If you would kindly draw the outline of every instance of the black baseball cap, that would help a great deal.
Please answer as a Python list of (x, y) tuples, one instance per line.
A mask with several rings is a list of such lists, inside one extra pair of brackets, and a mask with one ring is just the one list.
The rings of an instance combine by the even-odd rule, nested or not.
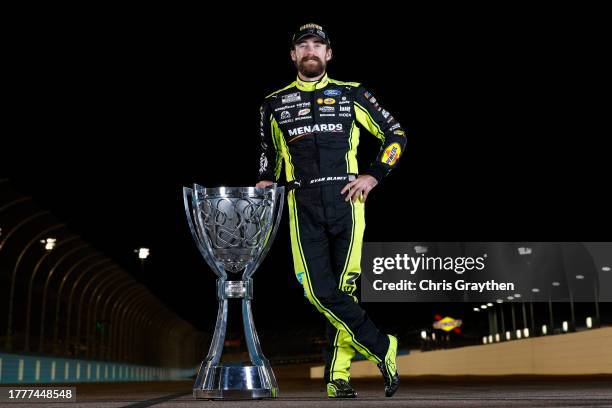
[(310, 23), (312, 24), (306, 24), (300, 27), (298, 31), (293, 34), (292, 41), (292, 47), (298, 42), (305, 37), (310, 36), (316, 36), (323, 40), (328, 46), (332, 46), (330, 44), (329, 37), (326, 31), (319, 25)]

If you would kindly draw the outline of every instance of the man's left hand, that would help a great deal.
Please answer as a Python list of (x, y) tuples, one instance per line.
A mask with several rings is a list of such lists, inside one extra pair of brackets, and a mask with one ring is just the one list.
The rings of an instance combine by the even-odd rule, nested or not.
[(341, 190), (341, 194), (349, 193), (346, 196), (345, 201), (351, 200), (354, 202), (359, 199), (363, 202), (365, 202), (369, 193), (379, 182), (373, 176), (367, 175), (359, 175), (358, 178), (350, 182)]

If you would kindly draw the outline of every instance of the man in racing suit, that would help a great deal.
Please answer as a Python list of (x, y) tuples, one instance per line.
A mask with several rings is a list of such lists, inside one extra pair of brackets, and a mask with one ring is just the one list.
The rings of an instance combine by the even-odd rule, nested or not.
[[(328, 34), (318, 25), (306, 24), (293, 35), (291, 57), (299, 71), (296, 81), (266, 97), (260, 109), (261, 118), (258, 187), (264, 187), (279, 179), (283, 161), (289, 191), (287, 196), (290, 218), (290, 231), (295, 272), (308, 300), (327, 318), (327, 334), (330, 345), (326, 361), (325, 378), (329, 397), (355, 397), (356, 393), (349, 384), (349, 368), (356, 351), (377, 364), (383, 374), (386, 396), (392, 396), (400, 385), (396, 365), (397, 338), (381, 333), (360, 306), (354, 293), (359, 272), (364, 227), (364, 203), (370, 190), (395, 167), (406, 143), (405, 132), (397, 121), (381, 107), (374, 96), (358, 83), (333, 80), (326, 74), (326, 66), (332, 55)], [(375, 160), (365, 172), (359, 173), (356, 156), (360, 132), (357, 122), (382, 141), (382, 146)]]

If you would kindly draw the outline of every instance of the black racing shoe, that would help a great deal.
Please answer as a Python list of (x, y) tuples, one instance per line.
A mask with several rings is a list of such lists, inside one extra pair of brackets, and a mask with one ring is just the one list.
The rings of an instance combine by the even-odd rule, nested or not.
[(389, 348), (385, 356), (385, 360), (377, 365), (383, 375), (385, 386), (385, 396), (389, 397), (393, 396), (399, 387), (399, 375), (396, 366), (397, 344), (397, 338), (391, 335), (388, 335), (390, 342)]
[(327, 383), (327, 394), (329, 398), (353, 398), (357, 397), (357, 393), (355, 391), (347, 381), (343, 379), (338, 379)]

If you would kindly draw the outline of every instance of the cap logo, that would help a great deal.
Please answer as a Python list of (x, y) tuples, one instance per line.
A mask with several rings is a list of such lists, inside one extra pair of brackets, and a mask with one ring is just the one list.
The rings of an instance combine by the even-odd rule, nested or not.
[(301, 26), (299, 30), (301, 31), (309, 28), (313, 28), (319, 30), (323, 30), (322, 27), (316, 24), (306, 24), (302, 26)]

